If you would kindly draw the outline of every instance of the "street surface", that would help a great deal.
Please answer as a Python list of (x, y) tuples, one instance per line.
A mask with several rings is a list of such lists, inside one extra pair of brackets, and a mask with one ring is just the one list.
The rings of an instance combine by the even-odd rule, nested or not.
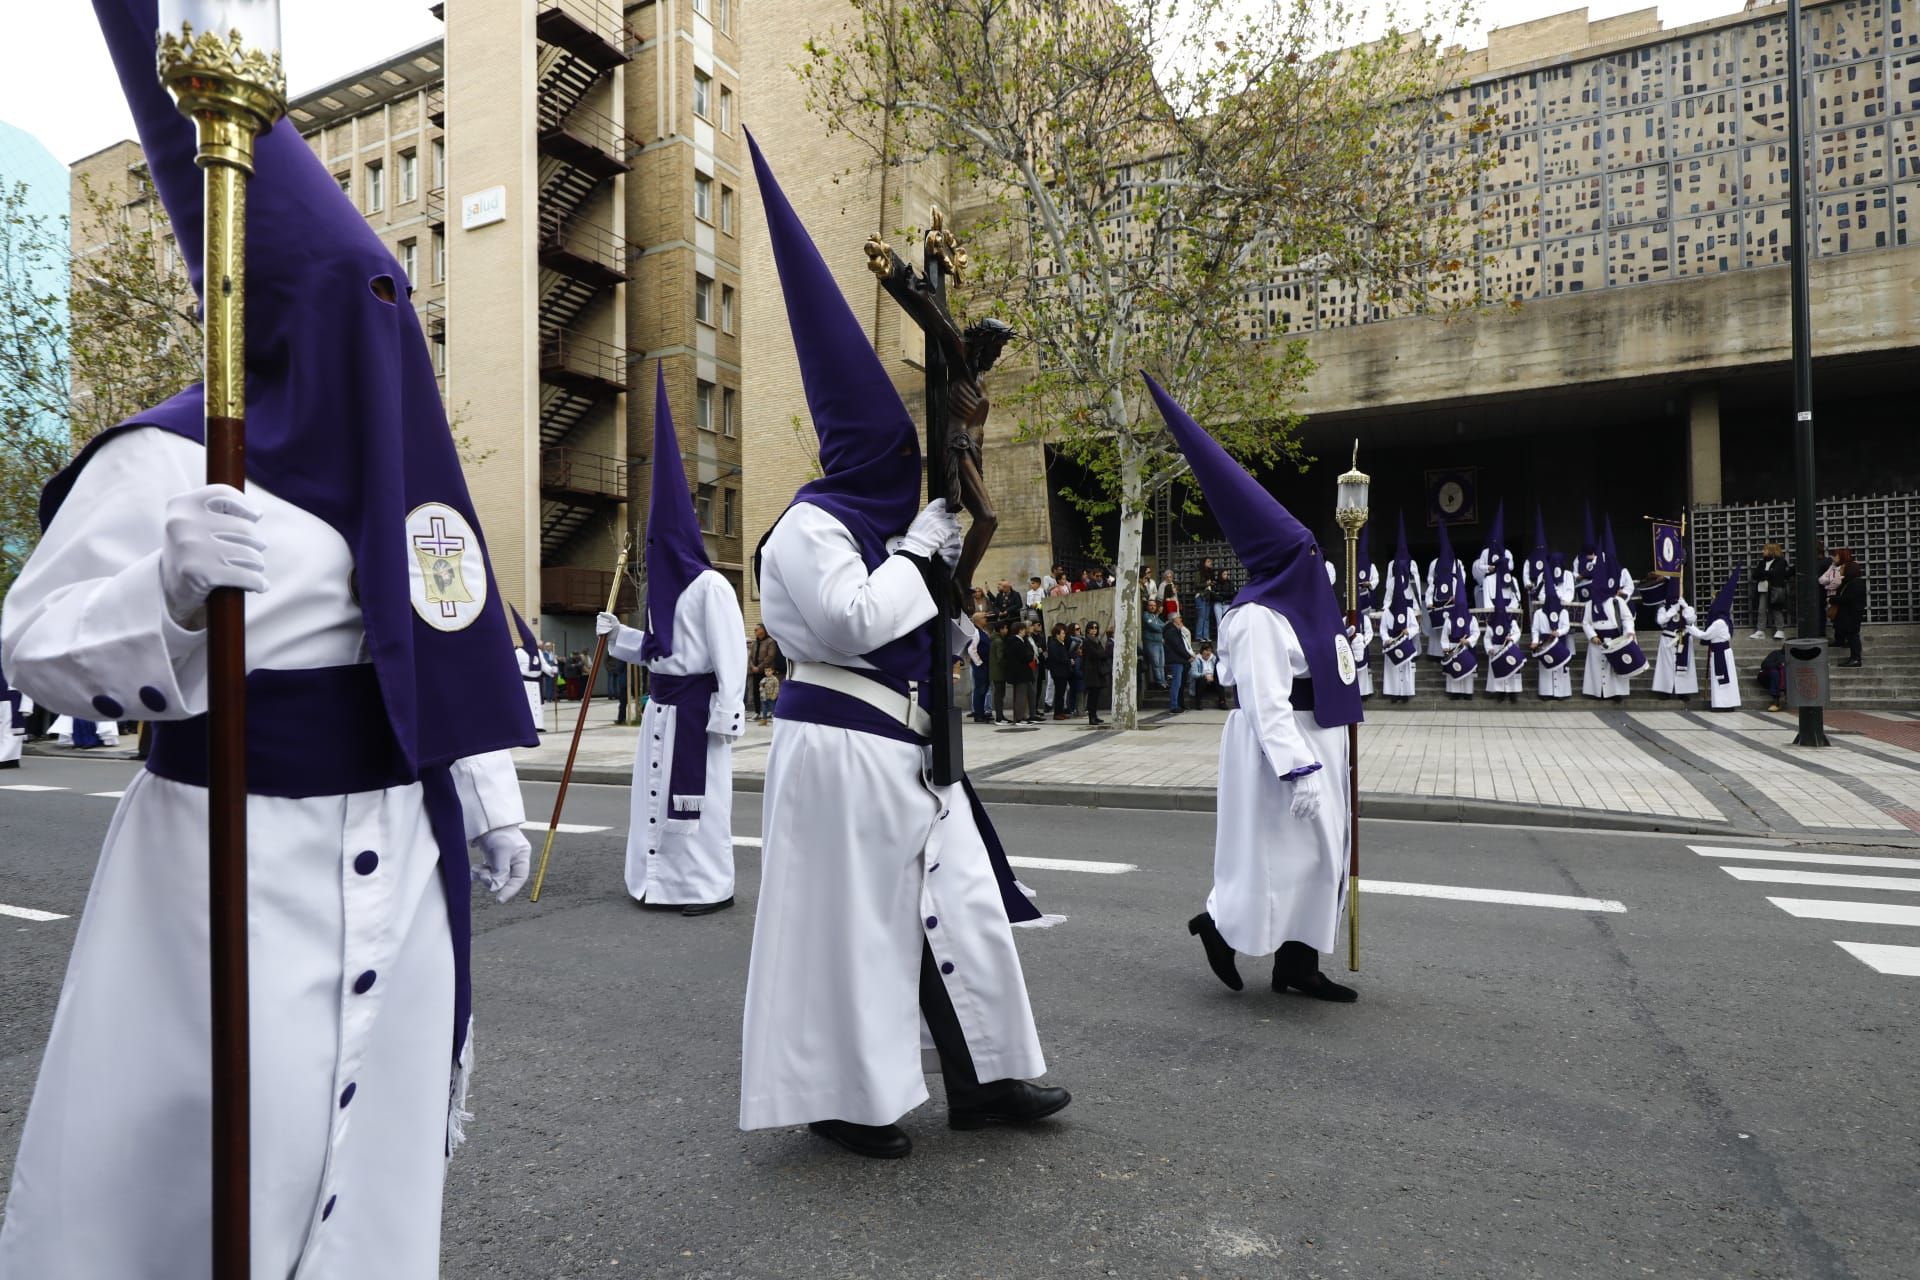
[[(740, 1018), (760, 851), (741, 847), (739, 909), (698, 920), (636, 910), (621, 887), (625, 791), (586, 785), (571, 794), (542, 903), (476, 901), (477, 1118), (448, 1178), (444, 1273), (450, 1277), (1140, 1277), (1848, 1277), (1907, 1280), (1920, 1273), (1920, 1109), (1913, 1010), (1920, 990), (1920, 859), (1912, 848), (1857, 845), (1384, 822), (1363, 823), (1363, 946), (1359, 1004), (1341, 1008), (1268, 992), (1264, 963), (1242, 959), (1245, 993), (1223, 989), (1185, 929), (1209, 884), (1212, 814), (997, 805), (995, 814), (1011, 854), (1057, 862), (1019, 871), (1064, 926), (1018, 934), (1050, 1073), (1076, 1100), (1035, 1131), (948, 1132), (939, 1095), (905, 1122), (917, 1149), (905, 1162), (861, 1162), (796, 1129), (742, 1134), (736, 1126)], [(0, 1171), (10, 1165), (95, 857), (130, 763), (32, 757), (0, 780)], [(735, 832), (757, 837), (759, 796), (740, 796)], [(554, 787), (527, 783), (528, 811), (545, 820)]]

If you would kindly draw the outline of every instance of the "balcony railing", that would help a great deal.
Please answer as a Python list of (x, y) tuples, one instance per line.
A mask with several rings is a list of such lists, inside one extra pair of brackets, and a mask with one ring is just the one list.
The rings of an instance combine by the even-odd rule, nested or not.
[(446, 220), (445, 211), (445, 189), (441, 185), (427, 189), (424, 198), (424, 207), (428, 222), (434, 226), (444, 226)]
[(605, 70), (630, 60), (640, 41), (625, 21), (618, 7), (607, 0), (535, 0), (537, 37), (542, 41), (568, 49)]
[(445, 102), (446, 98), (444, 85), (438, 85), (428, 91), (426, 98), (426, 111), (428, 119), (435, 127), (444, 128), (445, 122)]
[(606, 175), (627, 170), (636, 150), (623, 123), (590, 107), (578, 106), (558, 122), (543, 122), (539, 136), (540, 145), (546, 152), (575, 165)]
[(609, 390), (627, 390), (629, 383), (630, 352), (614, 344), (568, 329), (552, 329), (541, 333), (540, 374), (552, 380), (590, 382)]
[(445, 299), (436, 299), (427, 303), (422, 312), (424, 329), (431, 341), (444, 342), (446, 338), (447, 305)]
[(543, 264), (571, 274), (609, 277), (608, 282), (627, 279), (629, 273), (630, 247), (626, 239), (602, 225), (578, 218), (559, 226), (543, 215), (540, 254)]
[(544, 494), (573, 499), (584, 498), (599, 501), (626, 501), (629, 497), (629, 466), (623, 459), (564, 446), (545, 449), (541, 454), (540, 488)]
[[(614, 581), (612, 571), (566, 566), (554, 566), (541, 569), (542, 607), (546, 613), (595, 614), (604, 609)], [(622, 581), (614, 612), (625, 613), (634, 607), (635, 593), (631, 580)]]

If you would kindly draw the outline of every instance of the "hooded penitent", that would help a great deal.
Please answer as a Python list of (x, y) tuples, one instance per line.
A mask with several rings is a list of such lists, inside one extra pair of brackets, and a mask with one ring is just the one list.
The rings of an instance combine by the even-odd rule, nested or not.
[[(329, 524), (351, 547), (367, 645), (397, 749), (411, 773), (471, 755), (535, 742), (503, 612), (489, 604), (497, 594), (424, 337), (400, 266), (288, 119), (258, 139), (247, 201), (246, 355), (248, 479)], [(140, 137), (147, 164), (197, 291), (202, 288), (203, 195), (193, 126), (177, 109), (155, 75), (156, 0), (95, 0), (95, 8)], [(203, 389), (197, 384), (101, 435), (41, 495), (40, 520), (49, 524), (95, 447), (120, 430), (151, 425), (200, 442), (203, 438)], [(381, 280), (397, 300), (385, 301), (373, 291)]]
[(1549, 549), (1546, 537), (1543, 510), (1536, 504), (1536, 528), (1533, 547), (1528, 559), (1529, 573), (1532, 582), (1536, 584), (1543, 582), (1551, 571), (1552, 554)]
[(1249, 578), (1234, 599), (1234, 607), (1251, 603), (1266, 606), (1286, 617), (1305, 653), (1314, 689), (1314, 719), (1325, 728), (1360, 722), (1362, 709), (1342, 612), (1327, 581), (1325, 566), (1313, 535), (1239, 465), (1150, 377), (1145, 377), (1149, 391)]
[(1461, 577), (1457, 560), (1452, 545), (1447, 523), (1443, 520), (1438, 525), (1439, 548), (1430, 585), (1430, 592), (1436, 614), (1443, 614), (1455, 602)]
[[(1567, 622), (1567, 612), (1559, 596), (1556, 579), (1560, 566), (1556, 562), (1552, 566), (1553, 572), (1546, 578), (1543, 602), (1543, 614), (1549, 627), (1556, 630)], [(1562, 635), (1554, 638), (1537, 656), (1542, 666), (1550, 670), (1560, 667), (1571, 660), (1572, 648), (1567, 636)]]
[(646, 621), (642, 660), (650, 662), (673, 653), (675, 604), (695, 578), (711, 569), (688, 486), (665, 387), (664, 364), (657, 364), (651, 487), (646, 527)]
[(1589, 500), (1584, 506), (1583, 541), (1574, 565), (1576, 580), (1576, 602), (1584, 604), (1592, 598), (1593, 580), (1598, 574), (1599, 543), (1595, 533), (1591, 504)]
[(1456, 598), (1446, 609), (1445, 638), (1449, 650), (1442, 658), (1441, 671), (1450, 678), (1463, 678), (1478, 669), (1478, 657), (1472, 645), (1464, 642), (1472, 629), (1473, 621), (1471, 613), (1464, 599)]
[(1619, 593), (1621, 566), (1609, 515), (1603, 517), (1603, 531), (1601, 549), (1603, 568), (1596, 573), (1596, 579), (1604, 584), (1604, 595), (1611, 598)]
[(1403, 663), (1417, 657), (1419, 648), (1419, 632), (1417, 624), (1419, 609), (1412, 586), (1412, 565), (1408, 550), (1403, 511), (1399, 516), (1391, 588), (1381, 633), (1399, 635), (1400, 639), (1387, 647), (1385, 657), (1392, 662)]
[(1358, 540), (1356, 584), (1358, 607), (1363, 612), (1371, 611), (1375, 607), (1373, 577), (1369, 570), (1371, 565), (1370, 544), (1371, 523), (1361, 527)]
[(1513, 674), (1524, 663), (1525, 651), (1519, 643), (1516, 623), (1509, 610), (1504, 596), (1497, 596), (1489, 623), (1490, 637), (1489, 671), (1495, 677), (1505, 677)]
[(1708, 645), (1713, 679), (1724, 685), (1732, 680), (1731, 655), (1732, 610), (1740, 576), (1740, 567), (1735, 565), (1709, 608), (1706, 621), (1708, 629), (1717, 621), (1725, 624), (1727, 640), (1710, 640)]

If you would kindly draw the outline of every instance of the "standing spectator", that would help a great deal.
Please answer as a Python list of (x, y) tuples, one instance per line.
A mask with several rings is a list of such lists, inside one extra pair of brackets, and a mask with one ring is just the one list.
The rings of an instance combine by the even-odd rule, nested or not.
[(1836, 552), (1836, 564), (1841, 568), (1841, 578), (1830, 608), (1835, 642), (1848, 644), (1850, 657), (1837, 665), (1857, 669), (1862, 666), (1861, 630), (1867, 608), (1867, 583), (1862, 567), (1847, 549)]
[(626, 725), (628, 681), (628, 664), (609, 652), (604, 662), (608, 673), (608, 695), (616, 703), (616, 725)]
[(1192, 595), (1193, 631), (1197, 642), (1204, 644), (1213, 638), (1212, 596), (1215, 571), (1210, 558), (1203, 561)]
[(1011, 649), (1010, 625), (1004, 619), (993, 622), (993, 638), (989, 653), (989, 679), (992, 685), (993, 697), (992, 703), (993, 719), (996, 723), (1008, 723)]
[(1233, 602), (1235, 591), (1230, 571), (1221, 568), (1216, 574), (1211, 594), (1213, 617), (1213, 634), (1218, 637), (1222, 620)]
[(1199, 644), (1199, 650), (1189, 671), (1189, 681), (1192, 691), (1192, 702), (1195, 708), (1205, 710), (1207, 694), (1212, 693), (1218, 707), (1225, 708), (1225, 695), (1218, 681), (1218, 664), (1213, 645), (1210, 641), (1202, 640)]
[(1180, 598), (1176, 584), (1174, 572), (1170, 569), (1164, 571), (1156, 589), (1156, 595), (1164, 611), (1170, 607), (1177, 611), (1180, 604)]
[(1081, 648), (1082, 679), (1085, 690), (1089, 724), (1096, 726), (1104, 724), (1097, 713), (1108, 705), (1111, 690), (1113, 650), (1111, 641), (1102, 635), (1100, 622), (1089, 621)]
[(756, 721), (764, 725), (772, 720), (772, 709), (761, 700), (759, 678), (772, 673), (776, 678), (784, 676), (785, 661), (777, 643), (763, 625), (756, 624), (754, 637), (750, 647), (749, 682), (754, 692)]
[(1107, 577), (1101, 568), (1097, 567), (1082, 575), (1085, 582), (1087, 590), (1096, 590), (1105, 589), (1108, 585)]
[(998, 590), (989, 597), (989, 614), (996, 624), (1003, 622), (1010, 626), (1019, 621), (1022, 607), (1020, 598), (1015, 592), (1009, 579), (1001, 579)]
[(1027, 636), (1028, 626), (1022, 622), (1010, 627), (1006, 645), (1005, 664), (1011, 699), (1011, 719), (1014, 724), (1030, 723), (1035, 717), (1033, 698), (1036, 683), (1038, 663), (1033, 646)]
[(541, 686), (543, 703), (551, 703), (556, 701), (560, 664), (552, 641), (545, 641), (541, 646)]
[(1143, 668), (1148, 687), (1155, 689), (1165, 688), (1167, 683), (1165, 642), (1164, 638), (1165, 622), (1157, 600), (1148, 599), (1142, 619), (1142, 636)]
[(1066, 623), (1056, 623), (1046, 643), (1046, 664), (1051, 683), (1053, 719), (1062, 722), (1068, 718), (1069, 692), (1071, 677), (1071, 651)]
[(1751, 638), (1764, 639), (1770, 629), (1775, 640), (1784, 640), (1790, 593), (1790, 582), (1796, 571), (1786, 558), (1780, 544), (1768, 543), (1763, 549), (1762, 557), (1754, 571), (1756, 599), (1756, 629)]
[(966, 651), (970, 684), (970, 717), (977, 723), (986, 723), (991, 719), (988, 696), (991, 680), (990, 656), (994, 642), (985, 612), (976, 612), (971, 619), (977, 631)]
[(1082, 655), (1084, 641), (1079, 623), (1072, 623), (1067, 626), (1070, 655), (1070, 669), (1067, 705), (1066, 709), (1069, 716), (1076, 715), (1084, 686)]
[(1055, 580), (1053, 585), (1048, 592), (1049, 597), (1055, 598), (1068, 596), (1077, 589), (1073, 581), (1064, 576)]
[(1049, 575), (1043, 581), (1043, 585), (1048, 594), (1055, 594), (1058, 587), (1069, 584), (1069, 579), (1063, 566), (1056, 564)]
[(588, 659), (583, 651), (575, 651), (566, 661), (565, 672), (568, 696), (570, 700), (581, 701), (587, 696), (585, 687), (588, 670)]
[(1169, 603), (1164, 614), (1163, 632), (1166, 668), (1170, 692), (1170, 713), (1175, 714), (1182, 712), (1182, 695), (1187, 673), (1193, 657), (1193, 644), (1191, 633), (1182, 620), (1177, 603)]
[(1843, 556), (1851, 562), (1851, 553), (1845, 549), (1836, 550), (1829, 556), (1823, 550), (1822, 555), (1828, 562), (1826, 568), (1817, 579), (1824, 591), (1824, 598), (1832, 617), (1832, 603), (1842, 581), (1844, 567)]
[(1036, 576), (1030, 578), (1024, 601), (1027, 621), (1036, 622), (1041, 620), (1044, 600), (1047, 592), (1042, 579)]

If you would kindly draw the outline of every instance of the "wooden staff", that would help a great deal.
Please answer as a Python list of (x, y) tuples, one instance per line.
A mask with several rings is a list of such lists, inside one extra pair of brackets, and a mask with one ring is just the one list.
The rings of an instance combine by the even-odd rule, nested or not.
[[(256, 138), (284, 114), (286, 93), (280, 53), (278, 7), (270, 0), (245, 14), (202, 0), (171, 0), (160, 5), (157, 62), (159, 78), (197, 129), (197, 163), (204, 172), (204, 442), (207, 482), (245, 489), (245, 328), (244, 324), (246, 196)], [(211, 1255), (214, 1280), (246, 1280), (250, 1273), (250, 1051), (248, 925), (245, 596), (239, 589), (221, 588), (208, 597), (208, 894), (211, 1092)]]
[[(1348, 625), (1357, 628), (1359, 624), (1357, 539), (1368, 518), (1367, 496), (1370, 479), (1357, 465), (1358, 443), (1356, 439), (1351, 470), (1339, 477), (1336, 519), (1346, 538), (1346, 613)], [(1359, 854), (1358, 722), (1348, 725), (1349, 841), (1348, 926), (1350, 972), (1358, 972), (1359, 891), (1360, 879)]]
[[(595, 652), (581, 700), (581, 709), (577, 719), (538, 868), (529, 898), (532, 903), (539, 900), (581, 739), (589, 713), (593, 691), (608, 647), (610, 634), (599, 635)], [(617, 562), (605, 611), (613, 614), (624, 578), (629, 549), (623, 546)]]

